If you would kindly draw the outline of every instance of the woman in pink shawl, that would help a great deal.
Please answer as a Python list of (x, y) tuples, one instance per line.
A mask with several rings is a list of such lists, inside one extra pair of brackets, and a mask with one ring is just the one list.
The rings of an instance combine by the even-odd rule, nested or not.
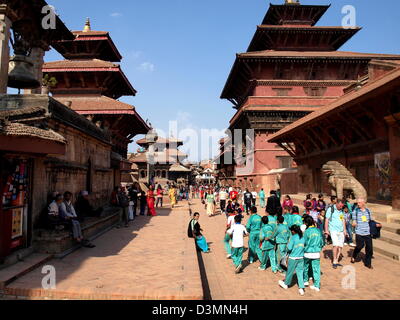
[(285, 199), (282, 204), (282, 208), (288, 207), (290, 208), (290, 212), (291, 211), (294, 205), (293, 200), (292, 201), (290, 197), (288, 194), (285, 198)]
[(147, 198), (148, 212), (148, 216), (156, 216), (157, 214), (155, 208), (155, 200), (154, 187), (152, 186), (151, 185), (147, 193)]

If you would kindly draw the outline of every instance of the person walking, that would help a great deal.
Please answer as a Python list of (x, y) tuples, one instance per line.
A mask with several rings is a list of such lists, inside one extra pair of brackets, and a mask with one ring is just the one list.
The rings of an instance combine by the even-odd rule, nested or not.
[(285, 220), (283, 215), (279, 215), (281, 216), (278, 216), (278, 224), (276, 232), (276, 253), (277, 267), (279, 272), (281, 273), (285, 273), (283, 269), (280, 264), (281, 259), (286, 255), (287, 250), (287, 246), (290, 236), (289, 230), (287, 224), (285, 224)]
[(259, 193), (259, 198), (260, 206), (263, 210), (265, 208), (266, 204), (265, 199), (266, 195), (265, 194), (264, 189), (260, 189), (262, 190)]
[(156, 216), (157, 214), (155, 208), (155, 200), (154, 187), (155, 186), (151, 185), (148, 191), (146, 196), (147, 198), (148, 216)]
[(234, 226), (235, 222), (235, 216), (237, 215), (237, 211), (234, 211), (230, 213), (228, 217), (227, 222), (225, 233), (224, 242), (225, 251), (227, 252), (227, 259), (230, 259), (232, 255), (232, 251), (230, 241), (231, 243), (231, 237), (228, 233), (228, 229), (229, 230)]
[(282, 209), (280, 201), (276, 194), (276, 191), (272, 190), (270, 193), (270, 196), (267, 201), (266, 209), (266, 213), (270, 214), (277, 215), (280, 213), (282, 213)]
[(343, 208), (343, 204), (341, 200), (333, 206), (329, 207), (326, 213), (325, 230), (325, 234), (330, 236), (332, 240), (333, 248), (333, 268), (336, 269), (342, 265), (339, 264), (339, 260), (341, 255), (344, 244), (345, 237), (347, 236), (346, 225), (344, 217)]
[(350, 211), (349, 206), (345, 205), (343, 209), (344, 213), (344, 217), (346, 226), (347, 235), (345, 239), (344, 245), (347, 246), (347, 245), (351, 247), (356, 247), (356, 246), (353, 242), (353, 231), (352, 218), (352, 214)]
[(249, 249), (248, 260), (250, 264), (253, 264), (257, 258), (259, 254), (259, 249), (260, 241), (259, 237), (262, 225), (262, 218), (257, 213), (257, 209), (254, 205), (251, 209), (251, 215), (247, 223), (246, 228), (246, 229), (249, 234), (249, 238), (248, 245)]
[(207, 195), (206, 202), (207, 209), (207, 213), (209, 217), (214, 216), (215, 212), (215, 201), (214, 192), (210, 189)]
[(241, 272), (243, 268), (242, 262), (244, 249), (244, 237), (248, 235), (246, 228), (241, 223), (242, 219), (240, 215), (236, 215), (234, 219), (235, 219), (235, 224), (228, 232), (229, 235), (232, 235), (232, 258), (235, 268), (235, 273), (237, 274)]
[(136, 217), (136, 215), (138, 200), (138, 194), (139, 192), (136, 186), (132, 186), (129, 190), (130, 209), (133, 217), (132, 219), (133, 221)]
[(324, 238), (320, 230), (316, 226), (315, 222), (311, 216), (307, 216), (304, 220), (305, 224), (307, 228), (304, 234), (305, 245), (304, 262), (304, 286), (309, 286), (310, 285), (309, 281), (311, 277), (313, 280), (313, 285), (309, 288), (318, 292), (319, 292), (321, 287), (320, 280), (321, 271), (320, 270), (320, 254), (325, 244)]
[(305, 244), (305, 240), (302, 232), (299, 226), (293, 225), (290, 229), (292, 235), (289, 241), (288, 245), (287, 250), (289, 254), (288, 265), (288, 269), (286, 274), (285, 281), (279, 280), (279, 286), (286, 290), (291, 285), (293, 278), (295, 272), (297, 276), (299, 291), (299, 293), (302, 297), (305, 293), (304, 288), (305, 290), (303, 274), (304, 276), (304, 260)]
[(247, 215), (251, 214), (248, 212), (250, 212), (252, 205), (252, 197), (253, 199), (252, 192), (251, 194), (247, 188), (246, 188), (245, 192), (243, 196), (244, 197), (244, 201), (246, 213)]
[(276, 263), (275, 246), (275, 238), (276, 234), (273, 225), (269, 224), (269, 217), (265, 215), (262, 219), (262, 223), (263, 225), (261, 229), (260, 236), (260, 242), (262, 243), (261, 248), (260, 266), (258, 269), (263, 271), (266, 270), (268, 261), (269, 260), (271, 266), (272, 272), (276, 274), (278, 270)]
[(291, 214), (288, 218), (288, 227), (290, 230), (292, 226), (295, 225), (299, 226), (300, 228), (303, 223), (303, 220), (301, 216), (300, 215), (299, 208), (296, 206), (295, 205), (292, 209), (292, 213)]
[(257, 197), (258, 195), (256, 191), (252, 191), (251, 194), (252, 192), (252, 206), (256, 206), (257, 201)]
[(221, 212), (222, 213), (226, 213), (226, 202), (228, 198), (228, 193), (227, 193), (225, 188), (222, 188), (219, 193), (220, 206)]
[[(368, 269), (373, 269), (372, 263), (373, 251), (373, 239), (371, 233), (370, 221), (373, 221), (372, 215), (370, 211), (366, 206), (366, 199), (357, 199), (357, 208), (353, 211), (352, 216), (353, 227), (355, 228), (356, 240), (356, 247), (354, 251), (352, 256), (351, 263), (355, 263), (358, 256), (361, 251), (365, 245), (365, 257), (364, 264)], [(378, 229), (383, 225), (377, 224)]]
[(122, 223), (124, 223), (125, 227), (128, 227), (129, 225), (128, 206), (129, 208), (129, 199), (128, 197), (121, 187), (119, 187), (118, 190), (117, 195), (116, 197), (118, 206), (122, 209), (121, 212), (122, 216), (121, 216), (119, 228), (122, 227)]
[(164, 191), (161, 186), (162, 185), (158, 185), (158, 187), (156, 193), (156, 208), (158, 208), (159, 204), (162, 209), (163, 206), (163, 199)]
[(176, 204), (176, 199), (177, 191), (175, 187), (175, 185), (172, 185), (168, 192), (169, 194), (170, 201), (171, 207), (171, 209), (172, 207), (173, 209)]

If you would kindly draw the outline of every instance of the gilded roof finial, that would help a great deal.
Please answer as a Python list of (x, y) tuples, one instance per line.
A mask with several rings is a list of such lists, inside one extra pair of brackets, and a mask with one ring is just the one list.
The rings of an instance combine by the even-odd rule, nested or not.
[(285, 4), (300, 4), (299, 0), (285, 0)]
[(91, 31), (91, 26), (89, 17), (88, 19), (87, 17), (86, 21), (83, 31), (83, 32), (87, 32)]

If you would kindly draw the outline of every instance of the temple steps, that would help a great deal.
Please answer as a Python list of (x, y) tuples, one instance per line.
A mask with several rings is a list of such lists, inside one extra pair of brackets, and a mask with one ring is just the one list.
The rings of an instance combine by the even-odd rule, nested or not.
[(376, 252), (387, 257), (392, 259), (396, 261), (400, 261), (399, 257), (400, 255), (400, 246), (391, 244), (386, 242), (379, 239), (378, 240), (374, 240), (373, 245), (374, 252)]
[(52, 255), (36, 253), (33, 253), (28, 256), (22, 259), (18, 262), (13, 265), (6, 268), (0, 270), (0, 292), (9, 284), (19, 278), (41, 266), (47, 262), (52, 259)]
[(390, 244), (395, 245), (400, 247), (400, 235), (387, 231), (385, 229), (381, 230), (381, 238), (378, 240), (386, 242)]

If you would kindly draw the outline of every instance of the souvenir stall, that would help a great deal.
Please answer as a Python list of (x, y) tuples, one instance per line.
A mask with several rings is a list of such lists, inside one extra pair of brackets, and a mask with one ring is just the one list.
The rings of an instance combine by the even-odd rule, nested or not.
[(0, 258), (8, 255), (18, 249), (30, 246), (30, 230), (29, 225), (31, 224), (29, 211), (30, 209), (30, 198), (31, 166), (32, 168), (31, 160), (18, 157), (4, 157), (2, 156), (0, 160), (0, 192), (1, 197), (0, 210)]

